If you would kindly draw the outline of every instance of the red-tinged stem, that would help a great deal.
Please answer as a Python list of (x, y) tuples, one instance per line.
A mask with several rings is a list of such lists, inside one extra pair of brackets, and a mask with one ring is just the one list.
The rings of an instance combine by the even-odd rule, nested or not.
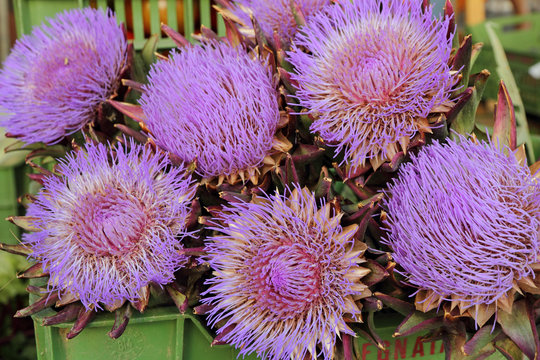
[(344, 351), (344, 359), (347, 360), (352, 360), (354, 359), (352, 347), (352, 337), (348, 334), (342, 334), (343, 347)]

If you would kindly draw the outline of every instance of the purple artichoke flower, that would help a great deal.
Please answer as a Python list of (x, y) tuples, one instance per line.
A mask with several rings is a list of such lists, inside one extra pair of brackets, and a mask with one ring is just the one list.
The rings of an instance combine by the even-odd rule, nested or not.
[(309, 352), (312, 358), (321, 352), (327, 360), (332, 357), (337, 333), (355, 334), (345, 323), (344, 316), (357, 320), (361, 313), (355, 301), (370, 291), (359, 280), (371, 271), (357, 265), (365, 261), (362, 256), (367, 247), (353, 238), (359, 226), (353, 225), (343, 228), (339, 225), (341, 214), (332, 216), (330, 204), (323, 204), (319, 210), (313, 193), (306, 189), (294, 189), (290, 198), (278, 195), (257, 198), (251, 203), (234, 203), (224, 210), (220, 218), (221, 224), (214, 228), (223, 234), (209, 239), (207, 244), (208, 260), (214, 271), (214, 276), (206, 282), (211, 285), (201, 302), (213, 305), (208, 320), (210, 325), (225, 324), (217, 331), (222, 340), (241, 349), (240, 354), (255, 352), (260, 356), (276, 359), (304, 359)]
[(427, 116), (431, 112), (448, 110), (451, 104), (449, 97), (455, 78), (448, 64), (452, 48), (451, 39), (447, 39), (449, 20), (434, 19), (430, 7), (423, 12), (421, 8), (421, 1), (374, 1), (354, 0), (327, 7), (315, 16), (310, 17), (300, 33), (295, 37), (292, 49), (287, 55), (296, 70), (291, 77), (298, 82), (297, 96), (302, 106), (306, 107), (315, 118), (311, 126), (312, 131), (320, 134), (324, 141), (336, 147), (337, 152), (345, 151), (345, 160), (353, 168), (362, 167), (368, 159), (375, 168), (383, 161), (391, 158), (399, 151), (398, 142), (405, 152), (410, 139), (417, 131), (430, 132)]
[(60, 177), (53, 176), (46, 178), (43, 189), (28, 209), (27, 213), (37, 231), (24, 235), (24, 240), (33, 251), (32, 256), (42, 262), (44, 271), (50, 273), (49, 287), (51, 291), (60, 291), (61, 296), (73, 296), (80, 299), (83, 305), (88, 308), (101, 304), (112, 307), (127, 300), (133, 303), (145, 295), (149, 283), (166, 284), (174, 280), (174, 273), (185, 263), (186, 258), (178, 252), (182, 247), (182, 237), (189, 235), (185, 227), (195, 189), (189, 176), (183, 167), (170, 167), (170, 161), (159, 154), (154, 154), (147, 147), (130, 142), (126, 147), (119, 144), (112, 153), (102, 144), (96, 145), (88, 144), (84, 150), (69, 154), (59, 165)]
[(127, 66), (128, 56), (128, 46), (122, 29), (111, 12), (105, 14), (101, 11), (88, 8), (67, 11), (50, 20), (48, 24), (35, 27), (30, 35), (24, 36), (18, 40), (0, 72), (0, 104), (10, 115), (3, 119), (0, 123), (11, 134), (28, 143), (43, 142), (49, 144), (57, 143), (66, 135), (72, 134), (94, 119), (100, 105), (115, 93), (119, 85), (120, 76)]
[(174, 52), (168, 60), (159, 62), (150, 70), (149, 81), (140, 100), (146, 118), (145, 122), (156, 144), (160, 147), (178, 156), (185, 162), (197, 161), (197, 172), (205, 178), (217, 177), (229, 177), (233, 179), (240, 177), (254, 178), (258, 171), (258, 167), (272, 162), (266, 160), (279, 142), (274, 137), (280, 117), (278, 105), (278, 95), (272, 80), (271, 70), (266, 63), (252, 58), (244, 49), (232, 47), (226, 43), (210, 42), (200, 46), (183, 48), (181, 52)]
[(293, 10), (293, 6), (297, 8), (303, 16), (309, 16), (317, 12), (327, 5), (331, 4), (331, 0), (297, 0), (293, 1), (285, 0), (272, 1), (264, 0), (235, 0), (236, 7), (233, 8), (233, 12), (248, 28), (252, 27), (251, 15), (256, 18), (266, 36), (272, 38), (275, 31), (282, 42), (288, 43), (291, 41), (298, 30), (297, 22)]
[(389, 234), (387, 240), (393, 251), (393, 258), (403, 269), (408, 282), (422, 291), (422, 299), (417, 299), (417, 306), (426, 310), (438, 306), (442, 300), (448, 300), (460, 306), (462, 313), (467, 307), (477, 306), (469, 313), (482, 325), (495, 312), (497, 307), (513, 301), (515, 290), (521, 280), (534, 275), (531, 266), (540, 260), (540, 186), (527, 167), (519, 164), (513, 155), (507, 156), (502, 150), (491, 144), (475, 142), (462, 138), (459, 143), (450, 140), (447, 144), (435, 143), (425, 148), (399, 171), (399, 176), (389, 188), (390, 197), (387, 201)]

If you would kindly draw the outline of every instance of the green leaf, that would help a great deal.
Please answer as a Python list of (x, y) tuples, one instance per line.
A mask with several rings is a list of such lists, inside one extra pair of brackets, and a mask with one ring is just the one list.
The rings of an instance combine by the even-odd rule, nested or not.
[(260, 25), (256, 18), (251, 14), (250, 16), (255, 35), (256, 42), (259, 47), (259, 51), (266, 45), (268, 45), (268, 42)]
[[(473, 86), (467, 89), (463, 94), (469, 97), (464, 105), (460, 103), (461, 109), (452, 123), (451, 128), (459, 134), (466, 135), (470, 134), (474, 129), (477, 109), (483, 94), (487, 80), (490, 75), (488, 71), (483, 71), (472, 76)], [(453, 139), (457, 138), (456, 134), (452, 134)]]
[(158, 34), (153, 34), (145, 43), (141, 52), (142, 58), (145, 64), (148, 68), (156, 61), (156, 57), (155, 53), (156, 51), (159, 38)]
[(155, 52), (157, 47), (157, 43), (159, 39), (157, 34), (154, 34), (146, 41), (141, 52), (136, 52), (133, 57), (132, 74), (133, 80), (143, 84), (147, 83), (147, 75), (149, 71), (151, 66), (156, 60), (156, 56)]
[(457, 87), (462, 87), (458, 90), (458, 94), (464, 91), (468, 85), (469, 81), (470, 65), (471, 61), (472, 49), (472, 42), (471, 35), (467, 35), (463, 40), (455, 55), (453, 63), (453, 70), (457, 71), (461, 71), (462, 77)]
[(0, 252), (0, 304), (5, 304), (12, 300), (15, 296), (25, 294), (25, 285), (26, 281), (17, 278), (16, 273), (29, 265), (24, 257), (17, 255)]
[[(26, 155), (30, 149), (23, 147), (27, 144), (14, 138), (8, 138), (4, 136), (5, 132), (1, 127), (0, 130), (0, 167), (8, 168), (9, 167), (14, 167), (22, 164)], [(9, 152), (10, 147), (12, 149), (24, 150), (25, 151)], [(0, 112), (0, 116), (2, 115)]]
[(472, 47), (471, 59), (470, 64), (470, 68), (472, 69), (477, 59), (480, 54), (483, 47), (483, 43), (474, 43)]
[(511, 315), (504, 311), (498, 311), (497, 321), (501, 326), (502, 330), (519, 348), (523, 353), (531, 359), (537, 359), (539, 348), (539, 342), (538, 335), (535, 323), (534, 311), (526, 299), (523, 299), (514, 303)]
[(517, 345), (509, 338), (505, 337), (504, 339), (496, 342), (494, 346), (507, 360), (523, 360), (523, 354)]
[[(315, 196), (318, 198), (324, 198), (328, 197), (328, 195), (331, 189), (332, 183), (332, 179), (328, 176), (328, 172), (326, 168), (324, 166), (321, 170), (318, 182), (315, 188)], [(293, 158), (294, 160), (294, 155)]]
[(492, 326), (490, 325), (486, 325), (479, 329), (471, 339), (465, 344), (464, 348), (464, 352), (474, 358), (477, 358), (482, 352), (494, 350), (493, 346), (491, 343), (500, 333), (500, 329), (498, 328), (493, 331)]
[(28, 162), (36, 158), (51, 156), (55, 158), (64, 156), (65, 155), (67, 150), (64, 146), (60, 145), (56, 145), (52, 146), (48, 146), (44, 148), (37, 149), (32, 151), (25, 157), (25, 161)]
[(534, 153), (532, 143), (530, 136), (525, 112), (525, 108), (519, 92), (518, 88), (506, 57), (504, 49), (494, 29), (496, 25), (491, 22), (486, 22), (485, 28), (490, 40), (491, 45), (493, 49), (495, 59), (497, 66), (496, 71), (498, 75), (505, 83), (508, 91), (509, 96), (512, 100), (514, 106), (517, 130), (517, 144), (526, 144), (527, 150), (527, 157), (530, 159), (534, 159)]

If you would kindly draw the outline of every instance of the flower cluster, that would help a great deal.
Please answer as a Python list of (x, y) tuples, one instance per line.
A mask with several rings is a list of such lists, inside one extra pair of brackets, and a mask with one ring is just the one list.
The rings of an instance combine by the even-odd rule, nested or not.
[(371, 271), (358, 265), (365, 261), (362, 256), (367, 246), (353, 238), (359, 226), (355, 225), (343, 228), (339, 225), (342, 214), (331, 215), (330, 204), (323, 204), (319, 210), (314, 194), (308, 190), (295, 188), (289, 197), (278, 195), (257, 198), (254, 202), (233, 204), (225, 209), (219, 219), (221, 223), (213, 228), (222, 234), (210, 238), (207, 244), (208, 261), (214, 270), (214, 277), (207, 281), (211, 286), (202, 302), (214, 305), (209, 317), (209, 323), (214, 325), (225, 320), (225, 326), (234, 326), (234, 330), (225, 335), (222, 339), (241, 349), (240, 354), (255, 352), (260, 356), (276, 359), (304, 359), (308, 353), (312, 358), (321, 351), (326, 359), (332, 358), (336, 337), (340, 333), (355, 335), (346, 323), (344, 317), (356, 319), (361, 313), (354, 299), (368, 290), (359, 280)]
[(10, 114), (1, 121), (0, 125), (5, 127), (9, 133), (28, 143), (42, 142), (52, 144), (61, 141), (64, 137), (81, 129), (85, 125), (94, 120), (101, 104), (114, 95), (120, 84), (120, 78), (128, 65), (128, 46), (124, 33), (112, 13), (87, 8), (80, 10), (69, 10), (48, 21), (48, 25), (36, 26), (31, 34), (19, 39), (0, 72), (0, 105)]
[(146, 117), (146, 124), (157, 145), (178, 156), (186, 162), (197, 161), (197, 172), (205, 178), (220, 176), (234, 180), (239, 177), (256, 179), (260, 167), (270, 155), (276, 143), (274, 136), (280, 119), (277, 95), (268, 64), (252, 58), (241, 48), (235, 48), (225, 43), (210, 42), (201, 46), (185, 48), (172, 54), (168, 61), (160, 62), (150, 70), (149, 80), (141, 99), (142, 108)]
[[(539, 237), (540, 225), (540, 186), (525, 165), (520, 165), (513, 155), (508, 156), (499, 148), (491, 144), (461, 138), (459, 142), (450, 141), (445, 144), (435, 143), (427, 147), (400, 169), (399, 176), (389, 188), (391, 196), (387, 202), (389, 234), (388, 243), (392, 249), (394, 259), (403, 269), (409, 283), (430, 293), (423, 302), (439, 304), (441, 299), (457, 302), (463, 310), (474, 305), (490, 305), (505, 297), (515, 286), (516, 281), (534, 275), (531, 265), (539, 261), (540, 247)], [(473, 309), (473, 316), (478, 316)]]
[(182, 237), (187, 236), (186, 225), (195, 188), (185, 169), (180, 167), (169, 169), (171, 163), (158, 154), (152, 154), (148, 148), (130, 142), (127, 146), (117, 145), (112, 153), (106, 146), (87, 144), (86, 149), (68, 155), (60, 161), (58, 171), (62, 176), (48, 176), (44, 181), (44, 188), (27, 210), (35, 231), (24, 235), (24, 242), (31, 248), (33, 257), (40, 260), (44, 270), (50, 274), (48, 285), (51, 291), (60, 291), (61, 296), (75, 296), (87, 307), (113, 306), (117, 302), (136, 302), (144, 293), (144, 288), (151, 283), (166, 284), (173, 280), (175, 272), (186, 262), (186, 258), (178, 252), (182, 247)]
[[(44, 186), (39, 193), (21, 198), (28, 212), (10, 219), (28, 231), (19, 245), (0, 244), (0, 249), (33, 257), (37, 261), (21, 277), (48, 277), (46, 288), (31, 287), (41, 298), (16, 314), (25, 317), (52, 305), (58, 311), (43, 321), (50, 325), (76, 319), (67, 337), (76, 336), (98, 308), (117, 312), (110, 336), (116, 339), (125, 329), (133, 308), (142, 312), (149, 304), (150, 293), (168, 294), (179, 310), (207, 316), (207, 324), (218, 333), (214, 342), (235, 345), (240, 355), (255, 354), (268, 360), (362, 358), (352, 337), (362, 333), (383, 349), (386, 343), (375, 333), (374, 318), (384, 306), (412, 312), (396, 330), (396, 337), (417, 329), (434, 329), (430, 335), (443, 338), (448, 358), (484, 358), (497, 350), (514, 354), (516, 347), (532, 359), (540, 353), (537, 330), (540, 283), (540, 162), (527, 169), (524, 148), (516, 150), (516, 122), (508, 92), (501, 83), (492, 142), (480, 142), (463, 128), (474, 129), (475, 89), (478, 96), (489, 72), (467, 75), (474, 49), (468, 36), (456, 51), (452, 51), (453, 21), (450, 0), (442, 17), (435, 17), (425, 0), (348, 0), (334, 3), (328, 0), (237, 0), (222, 0), (217, 8), (224, 19), (224, 36), (204, 27), (192, 37), (200, 42), (192, 44), (166, 24), (161, 28), (181, 48), (154, 58), (144, 49), (141, 63), (130, 64), (125, 36), (112, 13), (89, 9), (67, 11), (19, 41), (0, 74), (0, 105), (10, 113), (3, 123), (11, 134), (32, 145), (25, 161), (35, 169), (29, 177)], [(491, 336), (483, 325), (493, 318), (498, 334)], [(24, 149), (23, 141), (8, 150)], [(415, 305), (403, 303), (414, 296)]]
[(455, 81), (448, 64), (452, 46), (451, 39), (447, 38), (449, 19), (441, 20), (434, 18), (429, 8), (423, 12), (417, 1), (377, 1), (347, 1), (325, 8), (323, 12), (311, 18), (295, 38), (292, 50), (288, 55), (288, 59), (295, 67), (296, 72), (291, 75), (298, 83), (297, 96), (301, 103), (315, 118), (310, 130), (319, 134), (329, 144), (335, 146), (337, 151), (345, 151), (345, 159), (353, 168), (361, 166), (370, 159), (375, 165), (386, 159), (390, 159), (399, 151), (398, 142), (406, 152), (409, 140), (417, 131), (430, 132), (426, 118), (432, 112), (447, 109), (451, 89)]

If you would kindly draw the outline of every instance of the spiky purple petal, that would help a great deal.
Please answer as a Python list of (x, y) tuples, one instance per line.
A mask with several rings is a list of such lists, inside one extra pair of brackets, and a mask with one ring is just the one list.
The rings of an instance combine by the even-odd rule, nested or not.
[(32, 33), (18, 40), (0, 72), (0, 104), (10, 115), (4, 118), (0, 123), (10, 133), (29, 143), (42, 142), (49, 144), (58, 142), (66, 135), (76, 132), (95, 118), (98, 107), (118, 89), (121, 72), (127, 67), (127, 41), (112, 12), (106, 14), (99, 10), (87, 8), (67, 11), (33, 29)]
[(43, 189), (28, 209), (27, 215), (38, 219), (33, 223), (41, 231), (24, 234), (24, 240), (33, 250), (32, 256), (41, 260), (45, 271), (50, 273), (49, 289), (78, 296), (85, 306), (104, 304), (109, 305), (121, 300), (135, 301), (140, 295), (139, 291), (150, 283), (167, 284), (174, 278), (174, 273), (187, 259), (177, 251), (182, 248), (182, 237), (188, 235), (185, 225), (189, 212), (189, 205), (196, 189), (183, 167), (171, 167), (170, 161), (158, 154), (153, 154), (149, 148), (130, 142), (127, 147), (120, 144), (115, 147), (113, 153), (104, 145), (87, 144), (86, 149), (68, 155), (58, 166), (61, 177), (53, 176), (46, 178)]

